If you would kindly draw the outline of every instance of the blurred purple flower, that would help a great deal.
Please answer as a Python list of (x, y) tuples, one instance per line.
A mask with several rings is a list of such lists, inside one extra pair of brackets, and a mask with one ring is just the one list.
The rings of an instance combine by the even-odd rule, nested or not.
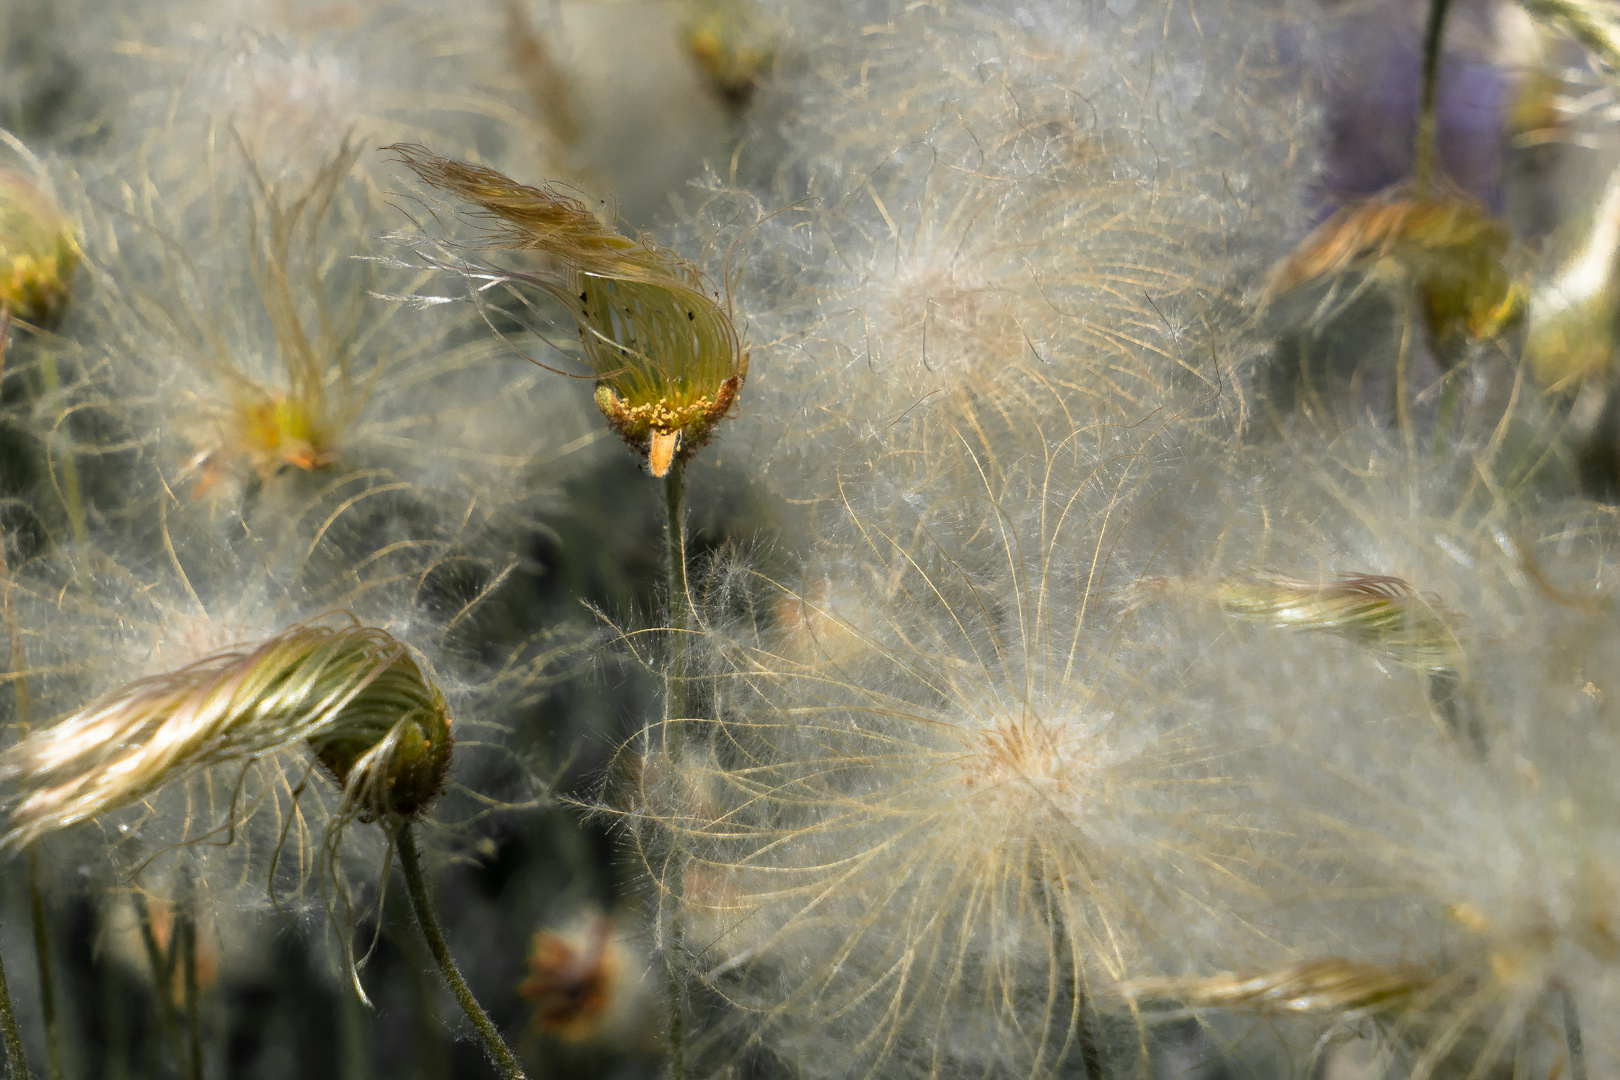
[[(1427, 4), (1404, 0), (1383, 0), (1339, 17), (1329, 32), (1323, 57), (1327, 136), (1322, 179), (1313, 199), (1319, 217), (1325, 217), (1350, 197), (1371, 194), (1412, 177), (1421, 76), (1421, 44)], [(1440, 174), (1496, 212), (1501, 212), (1504, 156), (1503, 112), (1513, 73), (1499, 62), (1492, 24), (1496, 5), (1486, 0), (1453, 3), (1447, 26), (1440, 76), (1436, 147)]]

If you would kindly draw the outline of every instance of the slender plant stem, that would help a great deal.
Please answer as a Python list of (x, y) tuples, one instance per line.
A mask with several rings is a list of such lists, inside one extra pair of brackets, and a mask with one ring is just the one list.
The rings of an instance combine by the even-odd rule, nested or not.
[(106, 1031), (102, 1060), (102, 1080), (128, 1080), (130, 1073), (130, 1052), (127, 1016), (127, 1003), (130, 998), (122, 971), (111, 968), (103, 962), (97, 962), (96, 974), (101, 990), (101, 1005), (105, 1019)]
[(1414, 172), (1414, 193), (1420, 197), (1428, 195), (1433, 186), (1435, 143), (1437, 124), (1438, 80), (1444, 27), (1450, 0), (1431, 0), (1423, 44), (1422, 82)]
[[(685, 1080), (683, 978), (679, 958), (683, 937), (683, 929), (678, 906), (672, 908), (672, 915), (667, 933), (667, 990), (669, 1017), (669, 1056), (672, 1080)], [(675, 893), (672, 898), (678, 905), (679, 895), (679, 879), (676, 875), (671, 886)]]
[[(37, 852), (32, 846), (26, 848), (25, 859), (45, 1030), (48, 1076), (53, 1080), (61, 1080), (63, 1072), (55, 1003), (54, 980), (47, 916), (40, 881)], [(31, 705), (25, 674), (26, 662), (22, 646), (21, 633), (12, 598), (12, 583), (4, 551), (4, 536), (0, 533), (0, 591), (8, 638), (10, 668), (14, 674), (13, 684), (17, 714), (17, 728), (20, 735), (26, 735), (31, 717)]]
[[(26, 849), (25, 858), (44, 1019), (49, 1078), (62, 1080), (61, 1046), (58, 1034), (49, 933), (42, 891), (40, 887), (37, 854), (33, 846)], [(13, 584), (6, 555), (4, 534), (0, 531), (0, 608), (6, 628), (8, 643), (8, 667), (12, 674), (18, 736), (26, 735), (31, 718), (31, 702), (25, 673), (26, 663), (20, 626), (16, 614), (12, 592)], [(9, 1029), (15, 1029), (15, 1017), (10, 1016), (7, 1035), (8, 1057), (13, 1063), (14, 1076), (19, 1069), (26, 1076), (26, 1064), (19, 1041), (13, 1058)], [(10, 307), (0, 306), (0, 373), (3, 373), (4, 345), (10, 330)], [(4, 1006), (9, 1016), (12, 1011), (9, 990), (4, 992)]]
[(47, 1056), (47, 1067), (50, 1080), (60, 1080), (64, 1076), (57, 1011), (49, 928), (43, 894), (40, 885), (37, 852), (31, 845), (25, 852), (32, 913), (34, 936), (39, 975)]
[(1394, 396), (1393, 407), (1405, 452), (1405, 459), (1410, 470), (1417, 467), (1416, 441), (1411, 412), (1411, 358), (1413, 350), (1417, 315), (1414, 291), (1410, 286), (1397, 306), (1400, 320), (1400, 334), (1393, 383)]
[(1071, 996), (1071, 1008), (1065, 1045), (1065, 1058), (1071, 1052), (1078, 1052), (1079, 1075), (1086, 1080), (1100, 1080), (1113, 1073), (1112, 1061), (1105, 1063), (1096, 1011), (1091, 1005), (1086, 989), (1080, 951), (1075, 948), (1068, 924), (1054, 900), (1051, 888), (1044, 885), (1041, 890), (1046, 907), (1046, 914), (1052, 929), (1053, 947), (1048, 959), (1052, 966), (1052, 1000), (1060, 1000), (1057, 992), (1059, 979)]
[(418, 925), (442, 976), (478, 1034), (490, 1059), (504, 1080), (526, 1080), (517, 1058), (469, 989), (448, 950), (426, 889), (411, 822), (399, 823), (394, 834), (402, 871)]
[(685, 634), (691, 627), (691, 606), (686, 572), (683, 503), (685, 485), (683, 464), (678, 460), (672, 464), (665, 478), (667, 558), (667, 582), (670, 625), (672, 630), (670, 646), (671, 653), (672, 693), (675, 702), (682, 704), (671, 711), (672, 718), (684, 711), (684, 694), (680, 688), (684, 681)]
[(204, 1063), (201, 1031), (198, 974), (196, 922), (194, 907), (188, 895), (183, 909), (175, 921), (175, 945), (180, 950), (184, 976), (184, 1002), (189, 1040), (188, 1057), (190, 1080), (204, 1080)]
[[(667, 578), (670, 636), (665, 727), (665, 751), (672, 760), (679, 755), (682, 726), (687, 710), (685, 658), (686, 645), (685, 636), (693, 623), (687, 579), (683, 510), (684, 466), (677, 458), (665, 478), (667, 551)], [(685, 1080), (683, 984), (680, 955), (684, 930), (680, 916), (681, 876), (676, 853), (671, 851), (669, 859), (678, 865), (666, 867), (665, 877), (671, 909), (666, 941), (667, 991), (669, 1018), (669, 1056), (672, 1080)]]
[[(8, 644), (8, 669), (13, 675), (12, 686), (15, 699), (16, 719), (19, 726), (26, 725), (30, 712), (30, 703), (26, 679), (23, 674), (24, 664), (20, 626), (16, 617), (12, 594), (12, 585), (6, 553), (4, 531), (0, 528), (0, 615), (5, 625)], [(0, 961), (0, 1028), (4, 1037), (9, 1080), (24, 1080), (30, 1075), (13, 1004), (2, 961)], [(0, 383), (3, 383), (5, 348), (9, 336), (10, 312), (8, 305), (0, 305)]]
[(3, 961), (0, 961), (0, 1028), (3, 1032), (6, 1054), (8, 1080), (27, 1080), (29, 1074), (24, 1050), (9, 989), (4, 972)]
[(160, 1021), (173, 1058), (176, 1075), (182, 1070), (184, 1058), (171, 996), (172, 986), (172, 972), (162, 946), (158, 942), (153, 927), (150, 910), (145, 898), (140, 892), (134, 892), (133, 900), (154, 982), (158, 990), (156, 996)]
[(1570, 1063), (1570, 1080), (1588, 1080), (1588, 1072), (1580, 1024), (1577, 1009), (1572, 990), (1566, 983), (1560, 985), (1563, 1008), (1563, 1024)]
[(372, 1074), (370, 1048), (368, 1040), (369, 1030), (364, 1013), (364, 1008), (357, 995), (346, 993), (340, 995), (341, 1022), (340, 1027), (340, 1080), (369, 1080)]

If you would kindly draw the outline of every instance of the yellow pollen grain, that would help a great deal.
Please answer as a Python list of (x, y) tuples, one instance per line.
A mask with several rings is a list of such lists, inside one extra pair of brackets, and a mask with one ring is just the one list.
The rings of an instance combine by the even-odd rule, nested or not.
[(683, 406), (674, 406), (665, 398), (652, 403), (628, 407), (626, 411), (627, 419), (635, 426), (645, 425), (650, 428), (665, 431), (677, 430), (705, 416), (713, 407), (713, 401), (704, 395)]

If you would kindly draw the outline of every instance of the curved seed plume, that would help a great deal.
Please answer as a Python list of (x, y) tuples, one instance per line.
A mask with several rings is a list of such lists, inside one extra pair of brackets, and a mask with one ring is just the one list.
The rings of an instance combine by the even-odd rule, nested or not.
[(1222, 583), (1216, 587), (1216, 598), (1228, 616), (1279, 628), (1330, 631), (1376, 651), (1379, 655), (1406, 666), (1437, 673), (1455, 673), (1464, 663), (1461, 646), (1441, 615), (1438, 603), (1417, 593), (1401, 578), (1385, 575), (1359, 575), (1324, 581), (1310, 581), (1270, 575)]
[(1169, 978), (1136, 980), (1122, 985), (1118, 992), (1127, 999), (1138, 1000), (1158, 998), (1173, 999), (1191, 1007), (1232, 1007), (1296, 1013), (1342, 1012), (1389, 1006), (1405, 1000), (1434, 983), (1434, 977), (1415, 965), (1375, 965), (1336, 957), (1298, 963), (1272, 971), (1246, 975), (1228, 974), (1204, 978)]
[(451, 742), (446, 702), (402, 644), (380, 628), (298, 625), (270, 639), (222, 650), (175, 671), (142, 679), (110, 693), (49, 728), (37, 732), (0, 757), (0, 781), (13, 784), (9, 821), (0, 846), (22, 847), (45, 834), (134, 803), (169, 783), (217, 764), (244, 760), (305, 740), (325, 771), (341, 785), (360, 819), (418, 816), (439, 790), (450, 759)]
[(616, 432), (633, 448), (649, 458), (654, 476), (664, 476), (675, 460), (685, 461), (711, 438), (716, 424), (730, 411), (747, 371), (748, 359), (731, 319), (694, 264), (648, 240), (628, 238), (603, 222), (585, 203), (552, 186), (534, 187), (517, 183), (493, 169), (440, 157), (418, 145), (388, 146), (426, 184), (479, 208), (470, 215), (485, 231), (474, 247), (541, 252), (551, 258), (541, 270), (505, 276), (542, 288), (568, 311), (578, 330), (583, 359), (597, 379), (597, 404)]

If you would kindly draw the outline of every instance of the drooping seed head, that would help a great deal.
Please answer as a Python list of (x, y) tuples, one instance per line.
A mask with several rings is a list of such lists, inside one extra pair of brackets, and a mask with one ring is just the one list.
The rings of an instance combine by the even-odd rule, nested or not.
[(346, 800), (362, 820), (418, 817), (441, 788), (452, 746), (445, 700), (404, 646), (383, 630), (360, 626), (330, 627), (299, 624), (268, 640), (226, 648), (182, 668), (129, 683), (26, 739), (0, 757), (0, 782), (10, 783), (9, 820), (0, 844), (21, 847), (46, 834), (135, 803), (168, 784), (214, 765), (241, 762), (306, 740), (323, 769), (344, 788)]
[(711, 438), (717, 424), (733, 407), (749, 362), (729, 315), (694, 264), (646, 239), (630, 239), (603, 222), (585, 203), (552, 187), (522, 185), (492, 169), (435, 156), (420, 146), (390, 146), (424, 182), (477, 207), (473, 217), (486, 231), (477, 246), (537, 252), (549, 257), (547, 265), (532, 273), (510, 273), (510, 278), (540, 287), (566, 308), (578, 331), (582, 359), (597, 380), (596, 402), (613, 429), (634, 449), (647, 456), (654, 476), (664, 476), (675, 460), (686, 460)]
[(746, 106), (760, 83), (762, 73), (775, 57), (774, 43), (752, 4), (745, 0), (708, 0), (695, 8), (683, 29), (683, 38), (687, 51), (708, 77), (713, 88), (727, 104), (734, 108)]

